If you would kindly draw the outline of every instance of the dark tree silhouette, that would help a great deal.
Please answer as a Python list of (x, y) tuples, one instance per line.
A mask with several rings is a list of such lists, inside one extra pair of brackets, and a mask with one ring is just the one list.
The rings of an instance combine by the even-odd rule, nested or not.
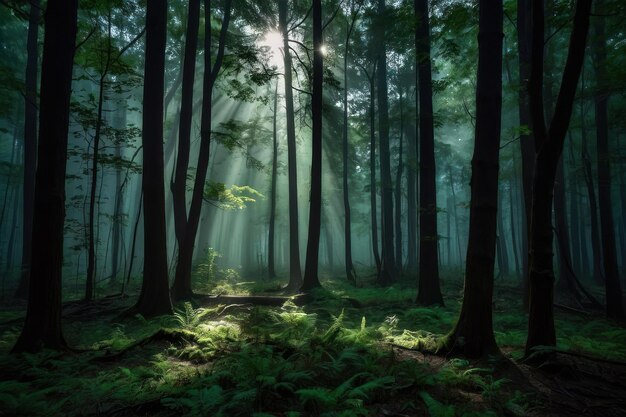
[(289, 207), (289, 265), (290, 269), (289, 280), (286, 290), (290, 292), (296, 291), (302, 285), (302, 277), (300, 261), (299, 238), (297, 190), (297, 173), (295, 119), (293, 96), (292, 71), (292, 61), (289, 43), (289, 33), (287, 15), (288, 4), (287, 0), (278, 0), (279, 16), (279, 29), (283, 37), (283, 45), (285, 96), (287, 132), (288, 173)]
[(528, 336), (526, 344), (526, 356), (531, 355), (537, 346), (556, 346), (553, 308), (554, 288), (552, 207), (554, 183), (557, 169), (572, 112), (574, 98), (583, 63), (585, 46), (588, 32), (591, 0), (577, 0), (573, 27), (570, 37), (566, 63), (556, 104), (550, 124), (546, 126), (544, 112), (543, 91), (544, 13), (543, 0), (532, 0), (532, 38), (531, 71), (529, 88), (532, 125), (536, 154), (535, 167), (533, 180), (531, 222), (529, 241), (530, 247), (529, 272), (529, 317)]
[(393, 187), (391, 174), (389, 140), (389, 124), (386, 45), (384, 19), (386, 15), (385, 0), (378, 0), (378, 16), (380, 20), (377, 24), (377, 50), (378, 54), (377, 63), (377, 84), (378, 106), (380, 163), (382, 210), (382, 264), (378, 280), (381, 285), (390, 285), (396, 278), (396, 266), (394, 249), (393, 194)]
[(211, 119), (213, 88), (220, 70), (222, 66), (228, 29), (230, 23), (232, 0), (226, 0), (224, 4), (224, 13), (219, 38), (218, 50), (213, 65), (211, 61), (211, 4), (210, 0), (205, 0), (205, 30), (204, 53), (203, 100), (200, 131), (200, 147), (196, 166), (196, 170), (188, 216), (186, 222), (183, 227), (175, 279), (172, 288), (172, 293), (175, 298), (182, 299), (192, 296), (191, 279), (191, 271), (193, 256), (193, 251), (200, 219), (206, 177), (209, 163), (212, 119)]
[(146, 22), (145, 70), (144, 81), (142, 137), (143, 151), (143, 174), (142, 178), (144, 217), (144, 265), (142, 286), (140, 296), (132, 311), (148, 317), (172, 313), (169, 290), (166, 242), (164, 175), (163, 138), (164, 75), (167, 15), (167, 0), (152, 0), (147, 3)]
[(497, 350), (493, 329), (492, 316), (492, 303), (498, 203), (498, 181), (502, 96), (502, 80), (503, 12), (502, 0), (480, 0), (479, 5), (479, 56), (476, 95), (476, 119), (474, 152), (472, 160), (472, 169), (469, 238), (467, 254), (463, 303), (458, 321), (447, 341), (449, 347), (472, 357), (479, 357)]
[(319, 244), (320, 238), (321, 216), (322, 168), (322, 128), (323, 96), (323, 69), (322, 36), (322, 13), (321, 0), (313, 0), (312, 6), (313, 24), (313, 83), (311, 108), (312, 112), (312, 157), (310, 207), (305, 272), (301, 290), (305, 292), (320, 286), (318, 275)]
[(72, 73), (77, 27), (77, 0), (48, 0), (45, 16), (45, 30), (41, 85), (38, 160), (35, 182), (31, 266), (28, 296), (28, 308), (23, 328), (12, 352), (34, 352), (43, 348), (62, 349), (67, 347), (62, 331), (61, 320), (63, 243), (65, 208), (65, 182)]
[(23, 173), (24, 177), (23, 188), (23, 229), (21, 278), (16, 293), (17, 298), (27, 298), (31, 262), (34, 195), (36, 168), (37, 144), (37, 89), (38, 43), (37, 44), (40, 13), (40, 0), (32, 0), (30, 4), (27, 46), (27, 62), (25, 74), (25, 107), (24, 130), (24, 164)]
[(436, 174), (434, 148), (434, 133), (432, 91), (432, 76), (430, 50), (430, 28), (428, 10), (428, 0), (415, 0), (414, 5), (416, 20), (415, 38), (419, 83), (419, 99), (420, 125), (419, 144), (420, 149), (419, 186), (420, 227), (419, 232), (419, 285), (417, 299), (417, 303), (424, 305), (443, 304), (439, 281), (438, 256), (437, 209), (436, 194)]

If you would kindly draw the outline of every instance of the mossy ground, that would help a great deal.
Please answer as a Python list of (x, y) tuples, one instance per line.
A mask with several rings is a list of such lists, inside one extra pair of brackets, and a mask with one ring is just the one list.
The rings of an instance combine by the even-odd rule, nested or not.
[[(576, 415), (574, 411), (559, 411), (559, 404), (546, 402), (557, 389), (548, 381), (552, 374), (510, 364), (521, 358), (526, 330), (526, 317), (522, 312), (518, 285), (498, 280), (494, 300), (494, 324), (497, 341), (508, 361), (497, 357), (476, 361), (423, 354), (411, 348), (433, 342), (451, 329), (460, 308), (463, 283), (452, 275), (444, 279), (445, 307), (422, 308), (415, 305), (415, 283), (408, 279), (388, 288), (373, 288), (365, 278), (357, 289), (337, 279), (323, 279), (324, 290), (316, 292), (314, 301), (301, 308), (289, 302), (280, 307), (257, 307), (248, 304), (224, 306), (177, 305), (176, 316), (146, 320), (138, 316), (116, 323), (114, 319), (134, 298), (110, 297), (95, 304), (72, 303), (64, 309), (66, 338), (78, 352), (12, 355), (8, 353), (20, 330), (23, 304), (4, 308), (0, 317), (0, 415), (48, 415), (265, 416), (471, 416)], [(603, 319), (600, 313), (589, 316), (556, 311), (559, 349), (609, 361), (626, 362), (626, 328)], [(242, 282), (226, 277), (201, 287), (203, 292), (275, 294), (282, 282)], [(588, 415), (625, 415), (623, 399), (590, 408)], [(619, 386), (626, 373), (617, 372), (612, 378)], [(587, 381), (590, 387), (599, 383), (591, 373)], [(569, 381), (566, 374), (553, 382)]]

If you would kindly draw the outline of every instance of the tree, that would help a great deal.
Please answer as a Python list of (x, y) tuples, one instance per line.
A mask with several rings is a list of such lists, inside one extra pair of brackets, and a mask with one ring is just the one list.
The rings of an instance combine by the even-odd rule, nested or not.
[(344, 221), (345, 264), (346, 276), (348, 281), (352, 283), (356, 283), (356, 272), (353, 265), (352, 257), (350, 203), (349, 200), (348, 177), (348, 132), (349, 130), (348, 121), (348, 59), (349, 53), (350, 39), (353, 32), (360, 8), (362, 4), (360, 2), (355, 10), (354, 6), (354, 2), (352, 2), (350, 11), (351, 19), (347, 24), (344, 52), (344, 60), (343, 64), (344, 74), (343, 99), (343, 139), (342, 143), (343, 187)]
[(384, 0), (378, 0), (378, 17), (376, 38), (377, 42), (377, 84), (379, 127), (379, 137), (382, 209), (382, 264), (378, 280), (381, 285), (388, 285), (396, 280), (396, 266), (394, 249), (393, 194), (393, 187), (391, 175), (389, 140), (389, 124), (386, 45), (384, 19), (387, 14)]
[(414, 9), (416, 18), (415, 41), (419, 82), (419, 99), (420, 125), (419, 144), (420, 149), (419, 202), (420, 221), (419, 238), (419, 285), (417, 299), (417, 303), (424, 305), (443, 304), (439, 281), (438, 256), (437, 209), (436, 194), (436, 176), (434, 138), (434, 129), (432, 95), (432, 76), (430, 52), (430, 27), (428, 11), (428, 0), (415, 0)]
[(544, 9), (543, 0), (532, 0), (532, 37), (531, 70), (529, 88), (532, 127), (536, 152), (535, 168), (533, 178), (531, 223), (529, 240), (530, 248), (529, 271), (529, 317), (528, 336), (526, 344), (526, 356), (531, 355), (537, 346), (556, 346), (553, 309), (554, 289), (552, 207), (555, 177), (570, 119), (577, 86), (583, 64), (584, 52), (589, 25), (589, 16), (591, 8), (591, 0), (577, 0), (572, 31), (570, 37), (566, 63), (556, 104), (551, 121), (547, 127), (544, 114), (543, 93)]
[(32, 0), (30, 4), (27, 49), (27, 62), (25, 74), (25, 108), (24, 131), (24, 147), (23, 218), (22, 267), (20, 282), (16, 292), (16, 297), (21, 298), (27, 297), (31, 263), (33, 214), (35, 178), (36, 172), (37, 140), (37, 92), (38, 42), (38, 35), (40, 12), (40, 5), (39, 0)]
[(293, 96), (292, 71), (292, 61), (289, 43), (289, 31), (287, 17), (287, 10), (288, 4), (287, 0), (278, 0), (279, 18), (279, 30), (283, 37), (283, 50), (285, 96), (287, 131), (288, 175), (289, 207), (289, 264), (290, 268), (289, 281), (286, 291), (296, 291), (302, 285), (302, 277), (300, 261), (298, 220), (296, 146), (295, 119)]
[(142, 181), (144, 224), (144, 266), (142, 286), (138, 301), (132, 311), (148, 317), (171, 313), (172, 309), (169, 292), (166, 241), (164, 175), (163, 140), (163, 115), (165, 53), (167, 21), (167, 0), (152, 0), (147, 3), (145, 61), (142, 132), (143, 156), (143, 174)]
[(77, 0), (49, 0), (45, 14), (45, 31), (41, 86), (38, 162), (35, 180), (31, 266), (29, 285), (27, 314), (22, 331), (12, 351), (17, 352), (33, 352), (44, 348), (63, 349), (67, 347), (62, 331), (61, 318), (63, 246), (63, 235), (65, 211), (65, 182), (72, 73), (77, 27)]
[[(179, 249), (179, 254), (177, 266), (177, 274), (185, 275), (190, 273), (190, 268), (185, 259), (180, 256), (181, 250), (185, 244), (184, 239), (187, 227), (187, 206), (186, 201), (187, 181), (190, 153), (190, 142), (193, 106), (193, 90), (194, 84), (200, 13), (200, 0), (190, 0), (189, 3), (182, 73), (182, 92), (179, 125), (178, 145), (175, 172), (171, 184), (173, 202), (175, 233)], [(172, 289), (172, 297), (177, 298), (188, 298), (191, 294), (191, 288), (179, 288), (176, 284)], [(186, 281), (186, 277), (181, 277), (176, 281), (181, 282)]]
[(318, 266), (321, 219), (322, 165), (322, 123), (323, 101), (323, 68), (322, 13), (321, 0), (313, 0), (312, 8), (313, 22), (313, 66), (312, 101), (311, 105), (312, 113), (312, 155), (311, 178), (311, 192), (308, 235), (305, 272), (301, 290), (305, 292), (320, 286), (318, 275)]
[[(594, 99), (594, 103), (596, 126), (598, 177), (598, 195), (603, 261), (605, 276), (606, 300), (606, 309), (607, 317), (614, 319), (621, 319), (625, 316), (622, 304), (622, 295), (617, 260), (617, 255), (611, 191), (611, 158), (609, 148), (609, 133), (608, 102), (610, 95), (603, 83), (607, 78), (605, 71), (606, 61), (606, 37), (603, 17), (599, 17), (594, 26), (595, 36), (593, 47), (595, 53), (594, 66), (598, 87)], [(602, 1), (596, 3), (601, 5)]]
[(503, 13), (502, 0), (480, 0), (479, 5), (479, 56), (476, 95), (476, 118), (474, 150), (472, 164), (469, 240), (468, 244), (463, 302), (459, 319), (453, 331), (446, 341), (449, 348), (459, 351), (470, 357), (479, 357), (497, 350), (492, 323), (492, 303), (496, 241), (498, 198), (498, 179), (502, 98), (502, 80)]
[(208, 171), (212, 121), (211, 117), (213, 89), (223, 62), (226, 41), (231, 15), (232, 0), (226, 0), (224, 7), (224, 13), (220, 31), (217, 55), (213, 64), (211, 62), (211, 0), (205, 0), (205, 31), (204, 52), (203, 101), (200, 131), (200, 145), (189, 213), (185, 224), (180, 227), (184, 228), (181, 232), (182, 238), (179, 245), (179, 253), (175, 279), (171, 290), (175, 298), (187, 298), (192, 295), (191, 282), (191, 271), (194, 245), (199, 224), (207, 172)]
[(270, 194), (270, 211), (269, 218), (268, 243), (268, 278), (272, 279), (276, 278), (275, 267), (275, 242), (276, 205), (277, 193), (276, 187), (277, 183), (278, 153), (277, 120), (278, 110), (278, 82), (277, 80), (274, 93), (273, 110), (272, 125), (273, 129), (272, 134), (272, 164)]

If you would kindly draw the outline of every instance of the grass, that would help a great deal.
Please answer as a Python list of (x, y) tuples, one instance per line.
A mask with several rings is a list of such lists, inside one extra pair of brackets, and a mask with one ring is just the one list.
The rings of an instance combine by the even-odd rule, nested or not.
[[(446, 307), (422, 308), (414, 304), (414, 283), (405, 281), (388, 288), (354, 288), (341, 281), (326, 279), (311, 305), (299, 307), (288, 301), (281, 307), (222, 306), (200, 307), (188, 303), (179, 305), (175, 316), (146, 320), (139, 316), (120, 323), (111, 323), (112, 315), (65, 321), (65, 332), (71, 345), (89, 351), (69, 355), (46, 351), (36, 355), (9, 355), (8, 351), (18, 335), (20, 323), (0, 326), (0, 410), (8, 415), (77, 415), (290, 416), (362, 416), (389, 414), (473, 417), (486, 416), (525, 415), (536, 405), (533, 397), (505, 378), (498, 376), (490, 364), (478, 364), (459, 359), (431, 361), (415, 352), (393, 349), (392, 344), (413, 347), (420, 343), (435, 343), (438, 337), (451, 329), (460, 309), (461, 283), (450, 279), (445, 280)], [(626, 330), (599, 317), (587, 318), (557, 312), (558, 348), (612, 360), (626, 361)], [(514, 358), (521, 354), (525, 338), (526, 318), (520, 311), (519, 292), (514, 286), (499, 282), (494, 299), (494, 326), (498, 343)], [(206, 289), (236, 290), (242, 294), (276, 290), (278, 282), (247, 283), (239, 285), (233, 276), (210, 285), (205, 283)], [(152, 342), (129, 350), (114, 361), (98, 359), (106, 352), (119, 352), (160, 330), (165, 329), (176, 337)], [(7, 321), (17, 316), (13, 310), (2, 314)]]

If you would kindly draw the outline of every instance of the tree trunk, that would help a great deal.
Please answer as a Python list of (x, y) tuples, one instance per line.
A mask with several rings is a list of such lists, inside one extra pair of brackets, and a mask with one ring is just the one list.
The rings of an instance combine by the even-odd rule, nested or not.
[(147, 3), (146, 24), (145, 68), (143, 106), (143, 172), (142, 183), (144, 203), (144, 273), (140, 295), (134, 310), (145, 317), (151, 317), (164, 314), (171, 314), (172, 310), (169, 291), (166, 241), (164, 174), (163, 143), (163, 105), (165, 54), (167, 19), (167, 0), (152, 0)]
[(395, 251), (396, 268), (399, 274), (402, 270), (402, 223), (401, 219), (402, 207), (401, 200), (402, 202), (402, 184), (403, 162), (403, 138), (404, 128), (403, 99), (401, 87), (399, 85), (400, 95), (399, 99), (400, 103), (400, 116), (399, 139), (398, 164), (397, 166), (395, 182), (395, 191), (394, 195), (395, 199), (395, 214), (394, 218), (395, 222)]
[(210, 156), (211, 130), (212, 122), (211, 117), (213, 88), (223, 62), (226, 38), (231, 16), (231, 0), (227, 0), (224, 5), (224, 16), (222, 21), (216, 58), (211, 66), (211, 32), (210, 19), (211, 7), (210, 0), (205, 0), (205, 28), (204, 61), (205, 69), (203, 79), (203, 103), (201, 116), (200, 137), (200, 147), (196, 167), (196, 174), (193, 187), (190, 207), (179, 247), (179, 254), (175, 278), (172, 288), (172, 294), (175, 299), (186, 299), (192, 295), (191, 280), (191, 273), (194, 247), (200, 218), (204, 191)]
[(414, 5), (417, 22), (415, 37), (416, 50), (418, 62), (419, 85), (420, 131), (420, 185), (419, 190), (420, 224), (419, 285), (417, 299), (418, 304), (427, 305), (438, 304), (443, 305), (443, 298), (441, 294), (439, 279), (436, 185), (436, 172), (434, 150), (434, 133), (432, 91), (432, 76), (430, 50), (430, 27), (428, 11), (428, 0), (415, 0)]
[(287, 132), (288, 170), (289, 212), (289, 252), (290, 265), (289, 282), (287, 286), (287, 291), (292, 292), (298, 290), (302, 284), (302, 277), (300, 261), (299, 239), (297, 173), (296, 143), (292, 77), (292, 59), (289, 44), (288, 31), (287, 12), (288, 4), (287, 0), (278, 0), (279, 16), (279, 27), (283, 37), (283, 49), (285, 96)]
[[(111, 286), (116, 285), (120, 267), (120, 262), (119, 257), (122, 249), (123, 229), (123, 217), (124, 197), (121, 168), (116, 166), (115, 179), (116, 189), (113, 219), (112, 239), (113, 238), (111, 255)], [(124, 98), (120, 96), (116, 103), (117, 107), (114, 122), (114, 127), (119, 130), (126, 130), (127, 116), (126, 102)], [(122, 161), (121, 143), (115, 143), (115, 160)]]
[(492, 304), (498, 199), (498, 182), (502, 89), (501, 75), (502, 71), (503, 15), (502, 0), (480, 0), (479, 5), (479, 58), (476, 95), (476, 119), (474, 152), (472, 160), (472, 169), (469, 236), (463, 303), (459, 319), (447, 342), (449, 347), (471, 357), (478, 357), (497, 351), (492, 322)]
[(356, 20), (356, 15), (353, 10), (351, 22), (347, 26), (344, 54), (344, 77), (343, 100), (343, 132), (342, 151), (343, 173), (343, 188), (344, 220), (345, 263), (346, 278), (351, 284), (356, 284), (356, 272), (353, 265), (352, 255), (351, 230), (351, 215), (350, 211), (348, 175), (349, 170), (348, 163), (348, 105), (348, 60), (350, 39)]
[(301, 290), (305, 292), (321, 286), (318, 278), (319, 254), (319, 246), (321, 227), (322, 160), (322, 122), (323, 100), (323, 65), (322, 42), (322, 11), (321, 0), (313, 0), (312, 6), (313, 22), (313, 84), (311, 109), (312, 107), (312, 154), (310, 208), (305, 272)]
[(510, 180), (509, 185), (509, 211), (510, 225), (512, 245), (512, 249), (514, 256), (515, 269), (515, 273), (516, 277), (520, 277), (521, 275), (519, 257), (518, 244), (516, 228), (515, 224), (516, 218), (515, 214), (514, 191), (514, 184), (513, 180)]
[(276, 81), (275, 92), (274, 90), (273, 121), (273, 131), (272, 154), (272, 168), (271, 179), (270, 202), (269, 226), (268, 237), (268, 278), (272, 279), (276, 278), (275, 267), (275, 254), (274, 250), (276, 210), (277, 180), (278, 149), (277, 126), (278, 104), (278, 81)]
[(38, 33), (40, 13), (40, 0), (31, 0), (30, 5), (27, 47), (27, 59), (25, 79), (25, 109), (24, 132), (24, 145), (23, 216), (22, 261), (21, 278), (15, 296), (19, 298), (27, 298), (31, 261), (34, 193), (37, 153), (37, 88), (38, 46)]
[(77, 0), (49, 0), (45, 14), (45, 31), (42, 67), (38, 161), (35, 183), (31, 267), (27, 313), (22, 331), (12, 351), (17, 352), (34, 352), (44, 348), (63, 349), (67, 346), (62, 333), (61, 317), (63, 245), (63, 231), (65, 211), (65, 176), (67, 156), (67, 145), (72, 74), (77, 26)]
[(501, 263), (499, 266), (499, 276), (506, 277), (509, 273), (509, 268), (508, 249), (506, 243), (506, 235), (504, 231), (503, 213), (502, 192), (498, 193), (497, 230), (497, 249), (499, 253), (499, 259), (501, 259)]
[(377, 73), (377, 84), (378, 104), (381, 184), (382, 214), (382, 259), (381, 270), (378, 280), (381, 285), (390, 285), (396, 278), (396, 273), (394, 252), (393, 187), (391, 175), (389, 137), (388, 93), (387, 76), (387, 64), (385, 30), (382, 21), (386, 16), (385, 0), (378, 0), (378, 13), (379, 23), (377, 27), (376, 41), (378, 42)]
[(570, 237), (567, 225), (567, 220), (565, 190), (565, 186), (564, 161), (562, 156), (558, 165), (554, 190), (554, 211), (556, 227), (557, 241), (557, 252), (559, 255), (559, 280), (557, 284), (558, 291), (567, 291), (578, 300), (580, 297), (575, 284), (576, 277), (574, 277), (571, 270), (572, 260), (570, 246)]
[(611, 155), (609, 151), (609, 131), (608, 108), (609, 91), (605, 81), (607, 77), (605, 72), (606, 64), (606, 37), (604, 23), (604, 17), (598, 17), (594, 26), (595, 36), (593, 44), (594, 54), (594, 66), (597, 82), (597, 91), (594, 97), (597, 145), (598, 183), (598, 197), (600, 216), (601, 235), (606, 295), (606, 313), (608, 318), (620, 320), (624, 317), (621, 288), (617, 260), (617, 255), (611, 191)]
[(369, 116), (370, 120), (370, 159), (369, 163), (370, 167), (370, 209), (371, 219), (372, 245), (373, 253), (377, 271), (377, 277), (381, 276), (382, 267), (380, 254), (379, 254), (378, 231), (377, 209), (376, 164), (376, 153), (375, 104), (375, 68), (369, 80), (370, 84)]
[(542, 0), (533, 0), (532, 5), (533, 30), (531, 79), (529, 88), (531, 104), (534, 139), (537, 152), (534, 175), (531, 223), (529, 276), (530, 294), (528, 337), (526, 344), (526, 355), (530, 356), (538, 346), (556, 346), (553, 309), (554, 291), (552, 211), (553, 190), (557, 167), (571, 117), (576, 90), (584, 59), (584, 52), (589, 24), (589, 15), (591, 7), (591, 0), (578, 0), (569, 45), (566, 64), (563, 73), (561, 85), (552, 121), (546, 129), (542, 92), (543, 83), (544, 14)]
[[(191, 270), (189, 249), (186, 245), (187, 219), (187, 179), (189, 164), (191, 143), (190, 139), (193, 111), (193, 96), (200, 13), (200, 0), (190, 0), (189, 3), (182, 74), (182, 91), (179, 124), (178, 144), (176, 164), (174, 174), (170, 186), (172, 192), (174, 219), (174, 229), (179, 251), (176, 269), (176, 275), (172, 289), (172, 299), (188, 299), (192, 294), (190, 274)], [(211, 105), (205, 102), (204, 105)]]
[[(517, 32), (519, 63), (520, 84), (518, 92), (518, 100), (519, 106), (518, 110), (520, 126), (528, 128), (531, 126), (531, 119), (528, 92), (528, 82), (530, 75), (531, 51), (531, 0), (517, 0)], [(528, 275), (529, 245), (528, 241), (530, 233), (532, 197), (532, 188), (535, 157), (535, 149), (532, 134), (524, 133), (520, 135), (520, 147), (522, 159), (522, 184), (524, 211), (522, 233), (522, 273), (523, 301), (524, 309), (528, 310), (529, 301), (528, 297), (529, 291)]]
[(569, 147), (570, 151), (570, 168), (568, 172), (569, 180), (569, 209), (571, 218), (570, 219), (570, 231), (572, 246), (572, 258), (574, 271), (580, 278), (582, 269), (581, 264), (581, 253), (580, 228), (581, 228), (578, 207), (578, 184), (574, 165), (575, 164), (573, 140), (571, 140), (571, 129), (569, 134), (571, 146)]
[(416, 189), (417, 169), (417, 162), (416, 153), (417, 139), (416, 128), (409, 126), (407, 133), (407, 155), (406, 159), (407, 171), (406, 173), (407, 183), (407, 269), (410, 274), (417, 270), (417, 199)]

